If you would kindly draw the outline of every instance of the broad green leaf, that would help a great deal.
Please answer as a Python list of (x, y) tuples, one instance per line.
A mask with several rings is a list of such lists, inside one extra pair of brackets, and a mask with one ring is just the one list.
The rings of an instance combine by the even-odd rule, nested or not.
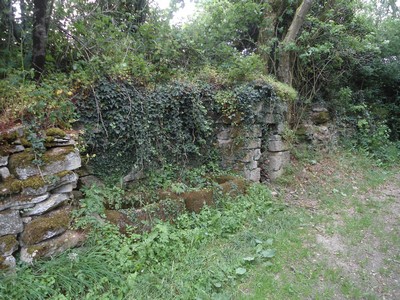
[(244, 268), (240, 267), (236, 269), (235, 273), (239, 275), (242, 275), (246, 273), (248, 271)]
[(271, 258), (275, 256), (275, 250), (272, 249), (269, 249), (261, 251), (261, 256), (264, 258)]

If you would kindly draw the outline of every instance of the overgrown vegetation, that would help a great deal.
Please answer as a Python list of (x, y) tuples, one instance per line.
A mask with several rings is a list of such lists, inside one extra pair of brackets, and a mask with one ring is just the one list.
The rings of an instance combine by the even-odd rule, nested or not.
[[(289, 54), (290, 77), (293, 88), (299, 91), (299, 107), (307, 106), (311, 102), (325, 102), (345, 126), (353, 128), (355, 134), (350, 138), (364, 135), (366, 131), (379, 139), (385, 130), (391, 140), (398, 140), (399, 98), (399, 24), (397, 6), (390, 1), (324, 1), (314, 2), (295, 40), (287, 44), (284, 40), (301, 1), (276, 0), (272, 1), (201, 1), (197, 12), (189, 22), (180, 26), (171, 24), (174, 12), (180, 8), (182, 1), (173, 1), (168, 9), (162, 10), (146, 1), (117, 1), (112, 4), (107, 1), (45, 1), (45, 24), (41, 24), (35, 16), (42, 8), (38, 4), (11, 0), (1, 4), (2, 21), (0, 28), (0, 41), (2, 48), (0, 94), (1, 126), (5, 127), (22, 120), (31, 120), (43, 127), (51, 125), (66, 127), (77, 118), (70, 104), (79, 102), (89, 94), (97, 93), (101, 96), (102, 91), (96, 89), (104, 86), (105, 77), (121, 85), (134, 85), (138, 91), (145, 87), (150, 90), (166, 82), (166, 93), (170, 82), (182, 79), (229, 89), (234, 86), (262, 78), (271, 84), (282, 99), (294, 99), (298, 96), (293, 90), (269, 79), (274, 75), (282, 81), (280, 69)], [(38, 39), (44, 41), (45, 49), (35, 49), (34, 24), (44, 25), (46, 34)], [(356, 117), (369, 122), (367, 126), (352, 121), (355, 107), (363, 106), (368, 118)], [(295, 127), (304, 110), (292, 107), (290, 120)], [(38, 67), (37, 62), (41, 52), (45, 51), (45, 64)], [(362, 147), (373, 147), (374, 142), (362, 141)], [(101, 106), (95, 112), (101, 114)]]
[[(123, 191), (118, 182), (111, 187), (89, 189), (75, 214), (75, 227), (92, 229), (90, 239), (82, 248), (68, 252), (49, 261), (40, 261), (31, 266), (19, 265), (16, 274), (1, 275), (0, 296), (6, 299), (121, 299), (125, 298), (144, 299), (223, 299), (242, 295), (236, 287), (244, 282), (250, 272), (258, 272), (265, 283), (259, 290), (263, 297), (270, 291), (280, 290), (277, 298), (285, 299), (295, 296), (298, 289), (311, 298), (313, 292), (298, 285), (276, 285), (275, 275), (282, 271), (303, 245), (306, 224), (314, 224), (310, 213), (302, 208), (288, 207), (280, 201), (273, 200), (266, 186), (253, 185), (247, 195), (231, 197), (220, 194), (216, 208), (205, 208), (199, 215), (181, 214), (173, 224), (159, 222), (150, 233), (123, 235), (114, 225), (100, 223), (97, 215), (104, 216), (106, 208), (137, 207), (160, 200), (156, 194), (162, 188), (178, 195), (195, 189), (214, 189), (210, 173), (218, 171), (211, 140), (213, 124), (218, 118), (230, 124), (255, 122), (250, 110), (255, 102), (264, 101), (272, 106), (279, 98), (289, 104), (288, 125), (283, 134), (292, 145), (297, 140), (293, 133), (311, 104), (325, 104), (334, 120), (343, 140), (361, 158), (347, 157), (355, 169), (368, 174), (367, 184), (374, 184), (375, 167), (385, 177), (383, 168), (398, 163), (400, 124), (400, 40), (399, 7), (392, 1), (299, 0), (243, 1), (229, 0), (199, 1), (197, 12), (187, 24), (175, 25), (170, 22), (183, 1), (172, 1), (168, 9), (159, 9), (146, 0), (108, 1), (38, 1), (2, 0), (0, 6), (0, 131), (22, 122), (28, 130), (21, 142), (31, 149), (39, 166), (46, 141), (46, 127), (69, 128), (85, 124), (81, 150), (87, 153), (98, 174), (111, 179), (119, 179), (130, 171), (137, 174), (148, 169), (147, 184), (135, 186), (131, 193)], [(318, 194), (329, 209), (349, 195), (350, 183), (341, 178), (345, 183)], [(300, 160), (305, 159), (308, 167), (318, 165), (318, 157), (309, 151), (296, 157)], [(311, 4), (304, 18), (299, 18), (297, 9), (304, 3)], [(291, 185), (291, 174), (279, 180), (281, 185)], [(294, 26), (299, 30), (293, 38), (287, 38)], [(304, 260), (309, 253), (302, 250), (298, 257)], [(0, 143), (8, 143), (6, 135), (1, 134)], [(184, 170), (189, 164), (198, 168)]]
[[(314, 248), (304, 247), (313, 241), (310, 231), (320, 227), (323, 221), (332, 226), (327, 228), (336, 232), (336, 226), (330, 221), (341, 206), (349, 209), (354, 205), (361, 213), (367, 209), (356, 200), (358, 191), (363, 193), (385, 181), (391, 174), (391, 170), (370, 166), (370, 158), (356, 153), (341, 152), (325, 156), (310, 156), (305, 151), (297, 154), (299, 160), (285, 182), (283, 178), (280, 184), (274, 186), (276, 193), (286, 198), (286, 188), (294, 190), (290, 204), (272, 197), (266, 185), (255, 184), (250, 187), (247, 195), (219, 198), (216, 208), (205, 208), (198, 214), (181, 214), (173, 224), (158, 222), (150, 233), (122, 235), (114, 225), (103, 223), (94, 214), (104, 215), (105, 200), (122, 201), (123, 191), (113, 188), (103, 190), (95, 187), (86, 192), (86, 196), (76, 217), (75, 225), (92, 228), (89, 239), (84, 247), (72, 250), (48, 261), (40, 261), (31, 266), (19, 265), (16, 274), (1, 275), (0, 293), (4, 299), (41, 299), (45, 298), (64, 299), (121, 299), (125, 298), (144, 299), (231, 298), (253, 298), (269, 296), (274, 299), (287, 299), (295, 296), (300, 298), (315, 295), (315, 286), (320, 284), (321, 277), (339, 287), (344, 295), (359, 297), (367, 294), (357, 287), (347, 289), (347, 281), (341, 276), (332, 276), (333, 269), (322, 262), (310, 264), (309, 259)], [(298, 181), (306, 166), (312, 178), (304, 191), (304, 182)], [(349, 218), (352, 222), (347, 226), (362, 226), (369, 229), (371, 224), (362, 219)], [(320, 295), (331, 299), (334, 287), (321, 290)], [(188, 176), (192, 181), (202, 175), (204, 171), (197, 171)], [(315, 204), (309, 195), (318, 195), (319, 202)], [(376, 214), (375, 206), (371, 203), (371, 214)], [(356, 237), (361, 231), (357, 229), (352, 236)], [(353, 230), (346, 226), (343, 230)]]
[[(7, 299), (39, 299), (48, 298), (65, 299), (122, 298), (127, 297), (161, 299), (185, 299), (199, 296), (208, 297), (220, 294), (228, 287), (232, 287), (244, 277), (253, 264), (264, 263), (268, 265), (275, 254), (273, 242), (274, 230), (261, 232), (260, 228), (251, 233), (242, 231), (243, 226), (273, 226), (274, 220), (282, 219), (286, 213), (283, 204), (272, 201), (270, 193), (263, 185), (253, 185), (247, 194), (233, 199), (229, 197), (221, 198), (218, 203), (218, 209), (206, 208), (199, 215), (183, 214), (173, 224), (165, 223), (158, 223), (151, 232), (140, 235), (135, 234), (121, 235), (113, 225), (92, 226), (96, 220), (92, 218), (94, 212), (101, 213), (104, 199), (94, 192), (87, 193), (87, 206), (83, 206), (86, 213), (79, 214), (79, 218), (89, 218), (86, 224), (92, 224), (91, 238), (84, 248), (70, 251), (48, 262), (39, 262), (32, 266), (20, 266), (15, 276), (11, 275), (1, 277), (0, 294)], [(24, 293), (14, 288), (23, 284)], [(165, 289), (167, 283), (172, 289)]]
[[(153, 168), (160, 168), (164, 165), (172, 164), (197, 166), (208, 161), (215, 161), (216, 155), (213, 145), (215, 124), (219, 122), (247, 125), (255, 123), (258, 116), (253, 112), (257, 104), (264, 103), (265, 109), (269, 109), (278, 115), (278, 105), (279, 99), (273, 87), (267, 82), (260, 81), (239, 85), (230, 89), (223, 89), (214, 85), (195, 82), (177, 81), (161, 85), (151, 90), (138, 87), (134, 84), (110, 79), (103, 79), (95, 86), (90, 95), (79, 101), (78, 105), (80, 116), (80, 121), (86, 125), (84, 138), (86, 142), (89, 153), (96, 153), (96, 157), (90, 161), (99, 176), (126, 175), (131, 169), (137, 172)], [(283, 89), (276, 88), (279, 93), (285, 93)]]

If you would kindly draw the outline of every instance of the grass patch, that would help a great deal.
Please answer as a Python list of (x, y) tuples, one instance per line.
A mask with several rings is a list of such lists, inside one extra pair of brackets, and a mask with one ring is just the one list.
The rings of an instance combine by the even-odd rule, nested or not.
[[(400, 241), (396, 231), (386, 231), (383, 221), (375, 221), (394, 200), (390, 197), (384, 201), (378, 201), (372, 197), (359, 201), (359, 196), (380, 185), (392, 175), (392, 171), (379, 168), (371, 169), (365, 158), (346, 153), (339, 153), (327, 158), (321, 157), (319, 162), (299, 161), (282, 185), (272, 187), (277, 190), (283, 199), (273, 199), (267, 187), (257, 184), (250, 187), (247, 195), (220, 198), (215, 208), (205, 208), (198, 214), (182, 214), (174, 224), (158, 223), (149, 234), (122, 236), (113, 225), (99, 226), (85, 248), (64, 254), (50, 261), (39, 262), (29, 267), (20, 266), (15, 275), (2, 277), (0, 281), (0, 295), (7, 295), (5, 299), (254, 299), (333, 299), (338, 297), (356, 299), (376, 299), (376, 295), (368, 287), (368, 274), (362, 271), (358, 273), (358, 282), (347, 273), (345, 266), (332, 265), (327, 250), (316, 241), (316, 233), (328, 237), (340, 235), (349, 246), (357, 246), (365, 237), (365, 232), (371, 232), (385, 242), (380, 246), (388, 252)], [(390, 276), (396, 271), (392, 261), (400, 258), (392, 257), (377, 271), (384, 276)], [(296, 204), (311, 198), (318, 201), (317, 209), (308, 209)], [(298, 178), (305, 167), (309, 169), (308, 182)], [(292, 200), (287, 198), (287, 191), (292, 188), (299, 194), (292, 194)], [(366, 268), (370, 265), (368, 260), (360, 258), (359, 263)], [(341, 260), (346, 259), (346, 253), (339, 253), (334, 259)]]

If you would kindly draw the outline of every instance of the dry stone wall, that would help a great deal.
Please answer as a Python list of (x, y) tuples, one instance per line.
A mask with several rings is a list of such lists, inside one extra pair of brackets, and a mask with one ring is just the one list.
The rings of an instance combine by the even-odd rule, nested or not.
[(21, 127), (0, 133), (0, 269), (15, 267), (15, 254), (19, 251), (21, 260), (30, 263), (34, 258), (43, 257), (49, 257), (59, 253), (70, 247), (76, 246), (83, 241), (83, 234), (69, 230), (71, 218), (71, 209), (68, 204), (73, 197), (72, 191), (77, 187), (78, 176), (75, 172), (81, 165), (81, 159), (72, 136), (58, 129), (47, 129), (44, 141), (47, 150), (39, 157), (32, 148), (32, 144), (27, 140), (25, 131)]
[(284, 129), (285, 119), (287, 111), (287, 107), (285, 103), (271, 103), (261, 102), (254, 105), (252, 109), (253, 114), (252, 118), (253, 122), (249, 124), (242, 122), (235, 123), (222, 119), (218, 124), (217, 135), (217, 147), (221, 150), (222, 156), (222, 163), (224, 167), (232, 168), (242, 174), (245, 178), (254, 182), (258, 182), (268, 180), (274, 180), (282, 175), (284, 168), (290, 161), (290, 155), (288, 147), (281, 135)]
[[(42, 137), (46, 151), (38, 153), (30, 142), (24, 129), (20, 127), (4, 132), (0, 132), (0, 269), (13, 268), (16, 263), (15, 257), (18, 255), (22, 261), (29, 263), (38, 258), (51, 257), (64, 251), (69, 248), (79, 246), (85, 239), (85, 234), (71, 230), (71, 202), (76, 192), (79, 174), (83, 175), (80, 185), (90, 185), (97, 181), (96, 177), (82, 170), (80, 154), (75, 145), (74, 137), (56, 128), (48, 129)], [(282, 173), (285, 165), (289, 163), (290, 157), (287, 145), (282, 137), (287, 109), (285, 103), (270, 103), (265, 101), (252, 104), (250, 116), (246, 116), (247, 120), (220, 117), (215, 123), (215, 145), (222, 153), (222, 165), (227, 168), (231, 168), (239, 172), (247, 179), (254, 182), (277, 179)], [(198, 212), (205, 203), (212, 206), (212, 191), (204, 190), (197, 193), (190, 193), (183, 195), (182, 209)], [(232, 177), (228, 182), (219, 182), (223, 191), (230, 190), (229, 185), (240, 187), (244, 184)], [(143, 174), (130, 174), (129, 180), (143, 178)], [(161, 205), (159, 211), (167, 219), (165, 212)], [(146, 215), (140, 214), (138, 218), (147, 219)], [(114, 221), (119, 224), (122, 218), (118, 217)]]

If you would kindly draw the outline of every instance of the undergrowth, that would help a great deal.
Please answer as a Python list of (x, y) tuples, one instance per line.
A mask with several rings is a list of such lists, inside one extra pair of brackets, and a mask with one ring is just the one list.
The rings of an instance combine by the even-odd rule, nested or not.
[[(19, 265), (15, 275), (2, 275), (0, 283), (0, 295), (6, 299), (122, 299), (127, 297), (137, 299), (200, 299), (212, 297), (234, 286), (243, 279), (255, 264), (269, 264), (275, 254), (273, 242), (274, 235), (282, 229), (276, 222), (281, 222), (286, 213), (284, 205), (273, 201), (267, 187), (260, 185), (252, 185), (248, 194), (235, 198), (221, 198), (218, 204), (218, 209), (206, 208), (199, 214), (182, 214), (174, 224), (166, 223), (158, 223), (151, 232), (142, 235), (132, 234), (128, 236), (120, 234), (117, 228), (109, 224), (93, 227), (90, 238), (83, 248), (70, 251), (49, 261), (40, 261), (31, 266)], [(23, 286), (23, 294), (20, 290), (19, 286)], [(270, 227), (274, 230), (261, 230)]]

